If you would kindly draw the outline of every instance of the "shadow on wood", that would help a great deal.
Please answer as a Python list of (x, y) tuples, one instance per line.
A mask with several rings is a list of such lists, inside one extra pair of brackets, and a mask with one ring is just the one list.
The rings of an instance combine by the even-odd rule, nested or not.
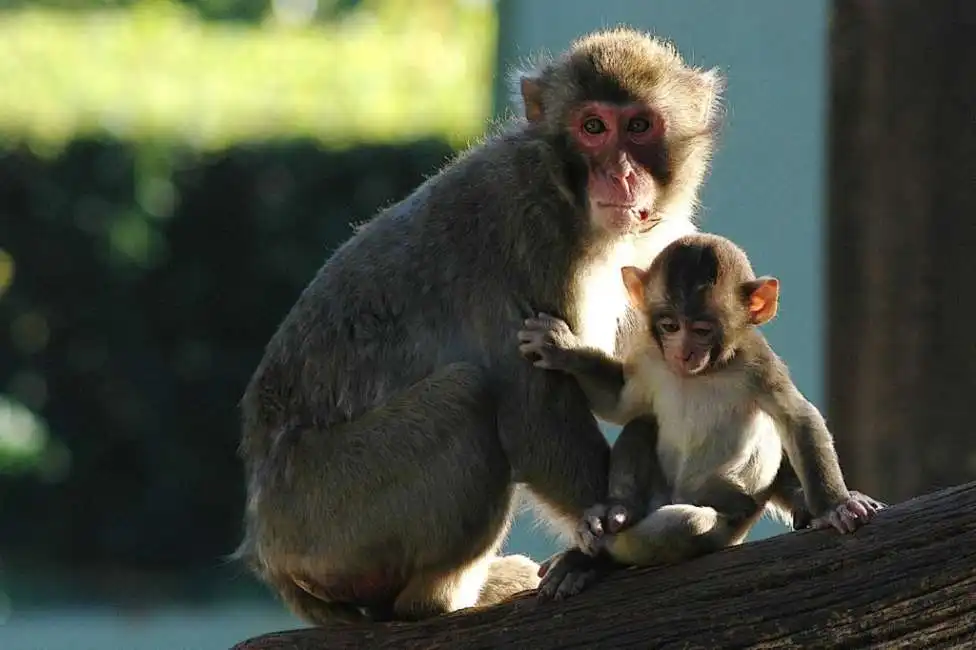
[(308, 650), (356, 648), (532, 648), (681, 648), (890, 647), (923, 648), (969, 647), (976, 635), (976, 482), (920, 497), (890, 508), (852, 536), (829, 531), (799, 531), (736, 547), (680, 565), (657, 569), (624, 569), (575, 598), (559, 603), (537, 604), (533, 593), (491, 608), (461, 612), (418, 623), (350, 625), (272, 633), (237, 644), (233, 650)]

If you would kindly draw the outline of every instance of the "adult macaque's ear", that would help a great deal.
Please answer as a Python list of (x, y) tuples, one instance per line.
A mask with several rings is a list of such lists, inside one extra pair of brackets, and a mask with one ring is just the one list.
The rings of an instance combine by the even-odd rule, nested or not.
[(632, 306), (638, 309), (643, 309), (645, 305), (645, 288), (648, 272), (637, 267), (631, 266), (626, 266), (621, 269), (621, 275), (625, 286)]
[(723, 96), (726, 84), (725, 79), (717, 67), (696, 73), (697, 88), (699, 92), (698, 101), (700, 127), (713, 130), (722, 120)]
[(777, 278), (769, 276), (763, 276), (743, 284), (742, 290), (748, 312), (750, 323), (757, 325), (761, 325), (771, 320), (776, 314), (778, 308), (779, 282)]
[(519, 79), (521, 97), (524, 105), (525, 116), (528, 121), (534, 123), (539, 122), (543, 117), (542, 85), (539, 78), (524, 74)]

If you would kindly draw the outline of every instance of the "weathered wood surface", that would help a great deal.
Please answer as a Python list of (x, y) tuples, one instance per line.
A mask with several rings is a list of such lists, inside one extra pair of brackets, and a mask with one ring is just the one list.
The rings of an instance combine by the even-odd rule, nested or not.
[(462, 612), (419, 623), (351, 625), (273, 633), (242, 642), (234, 650), (303, 650), (387, 648), (408, 649), (475, 648), (702, 648), (976, 648), (976, 481), (921, 497), (884, 510), (876, 520), (853, 535), (843, 536), (832, 531), (799, 531), (744, 545), (681, 565), (658, 569), (627, 569), (567, 602), (539, 604), (531, 593), (510, 603), (479, 611)]

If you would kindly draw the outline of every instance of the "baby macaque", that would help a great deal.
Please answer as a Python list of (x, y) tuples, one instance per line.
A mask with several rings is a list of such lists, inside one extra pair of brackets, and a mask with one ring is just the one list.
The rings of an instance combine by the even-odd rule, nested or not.
[(664, 249), (646, 271), (631, 266), (621, 271), (632, 306), (647, 325), (625, 347), (622, 363), (583, 345), (563, 321), (543, 313), (527, 320), (519, 334), (520, 350), (539, 367), (566, 372), (577, 378), (598, 416), (625, 425), (612, 450), (607, 502), (594, 505), (585, 514), (577, 530), (579, 548), (559, 554), (542, 567), (541, 597), (561, 598), (578, 592), (613, 563), (644, 566), (677, 562), (740, 543), (766, 508), (792, 521), (794, 527), (832, 527), (846, 534), (868, 521), (884, 504), (846, 487), (829, 431), (819, 411), (796, 389), (782, 360), (775, 354), (758, 328), (776, 315), (780, 282), (771, 276), (756, 277), (744, 251), (725, 237), (700, 233), (682, 237)]

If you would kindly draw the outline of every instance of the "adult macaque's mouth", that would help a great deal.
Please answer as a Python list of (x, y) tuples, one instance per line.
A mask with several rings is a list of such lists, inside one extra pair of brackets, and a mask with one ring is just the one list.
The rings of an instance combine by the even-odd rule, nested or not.
[(638, 228), (640, 232), (646, 232), (652, 229), (662, 221), (661, 217), (648, 210), (638, 210)]

